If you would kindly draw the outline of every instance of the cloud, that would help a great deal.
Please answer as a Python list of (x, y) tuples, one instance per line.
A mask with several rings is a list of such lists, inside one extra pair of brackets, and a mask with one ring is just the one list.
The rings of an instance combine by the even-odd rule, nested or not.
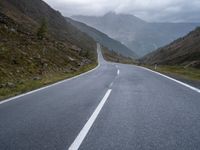
[(117, 13), (123, 13), (132, 14), (137, 16), (143, 19), (148, 21), (159, 22), (199, 22), (200, 20), (200, 0), (108, 0), (55, 0), (44, 0), (54, 8), (60, 11), (63, 15), (67, 16), (76, 15), (91, 15), (100, 16), (111, 11), (113, 11)]

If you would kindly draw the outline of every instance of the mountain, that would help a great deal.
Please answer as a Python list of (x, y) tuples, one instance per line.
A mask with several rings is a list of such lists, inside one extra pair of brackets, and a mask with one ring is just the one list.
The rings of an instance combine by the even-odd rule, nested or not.
[(87, 24), (88, 25), (93, 27), (106, 34), (112, 38), (117, 40), (121, 42), (121, 43), (125, 45), (133, 51), (139, 56), (143, 56), (148, 53), (151, 52), (156, 49), (167, 44), (180, 37), (185, 35), (199, 25), (198, 23), (150, 23), (143, 20), (135, 16), (131, 15), (123, 14), (119, 14), (113, 13), (112, 12), (99, 17), (93, 16), (72, 16), (72, 18), (76, 20)]
[(52, 37), (53, 37), (58, 40), (63, 41), (73, 42), (73, 43), (81, 48), (86, 49), (93, 50), (94, 41), (88, 36), (80, 31), (65, 20), (65, 18), (57, 11), (56, 11), (43, 1), (41, 0), (33, 0), (35, 1), (29, 0), (17, 0), (19, 1), (13, 0), (2, 0), (0, 6), (2, 6), (1, 11), (2, 12), (20, 24), (25, 25), (31, 29), (32, 31), (36, 30), (43, 20), (45, 20), (46, 21), (48, 25), (48, 29)]
[(115, 52), (125, 56), (130, 57), (136, 58), (136, 54), (125, 46), (118, 41), (117, 41), (113, 39), (112, 39), (105, 34), (83, 23), (76, 21), (73, 20), (69, 18), (66, 18), (66, 20), (83, 32), (87, 34), (91, 37), (97, 42), (106, 47), (112, 51), (116, 51)]
[(147, 55), (143, 58), (142, 57), (142, 62), (146, 64), (152, 64), (171, 65), (179, 65), (190, 66), (200, 68), (200, 27), (197, 28), (184, 37), (180, 38), (177, 40), (166, 46), (159, 49), (158, 50)]
[[(41, 0), (1, 0), (0, 3), (0, 95), (3, 95), (1, 88), (11, 85), (10, 81), (18, 87), (12, 90), (16, 90), (22, 84), (23, 87), (32, 80), (42, 79), (37, 84), (45, 83), (46, 84), (56, 79), (59, 80), (63, 78), (82, 71), (89, 66), (96, 65), (96, 42), (86, 34), (82, 32), (65, 20), (65, 18), (57, 11), (53, 9)], [(34, 86), (34, 84), (30, 84), (29, 86)], [(9, 88), (7, 91), (11, 91)]]

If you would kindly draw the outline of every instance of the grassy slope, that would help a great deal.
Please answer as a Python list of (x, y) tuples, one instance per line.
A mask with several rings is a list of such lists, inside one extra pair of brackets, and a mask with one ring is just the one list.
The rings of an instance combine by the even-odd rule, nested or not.
[[(65, 79), (89, 70), (95, 67), (97, 63), (90, 60), (85, 57), (80, 55), (80, 52), (74, 50), (72, 45), (60, 42), (50, 39), (39, 40), (35, 35), (29, 32), (27, 33), (21, 33), (19, 27), (16, 29), (14, 24), (10, 21), (12, 28), (8, 25), (0, 23), (0, 87), (0, 100), (12, 96), (35, 89), (40, 87), (60, 80)], [(13, 85), (7, 85), (11, 83)]]
[(72, 77), (78, 75), (82, 73), (90, 70), (97, 66), (97, 64), (89, 64), (87, 65), (82, 67), (77, 71), (69, 73), (60, 73), (62, 72), (56, 73), (52, 73), (44, 76), (40, 79), (38, 80), (34, 80), (24, 79), (19, 81), (18, 84), (15, 85), (15, 87), (11, 88), (10, 87), (0, 88), (0, 100), (14, 96), (30, 91), (44, 86), (47, 85)]
[(183, 79), (195, 81), (200, 81), (200, 69), (188, 67), (189, 68), (186, 68), (182, 66), (166, 66), (168, 65), (162, 66), (158, 66), (156, 70), (154, 67), (155, 66), (148, 66), (146, 65), (145, 67), (149, 68), (155, 71), (169, 75), (176, 76)]
[(200, 28), (197, 28), (184, 37), (180, 38), (166, 46), (161, 48), (158, 50), (154, 52), (147, 55), (141, 59), (141, 63), (146, 64), (148, 68), (154, 69), (155, 68), (149, 65), (159, 64), (156, 71), (183, 79), (195, 81), (200, 81)]
[(11, 19), (1, 14), (0, 16), (1, 20), (0, 25), (0, 99), (4, 99), (8, 97), (12, 96), (35, 89), (40, 87), (60, 80), (65, 79), (89, 70), (95, 67), (97, 63), (92, 61), (86, 57), (79, 54), (82, 53), (74, 49), (74, 45), (67, 43), (60, 42), (51, 38), (46, 38), (43, 40), (38, 40), (37, 36), (33, 32), (28, 31), (18, 24)]
[(159, 49), (158, 50), (151, 53), (142, 58), (141, 60), (143, 63), (153, 65), (153, 64), (168, 65), (174, 66), (178, 65), (183, 66), (189, 66), (193, 67), (198, 68), (200, 69), (200, 27), (198, 28), (197, 28), (184, 37), (180, 38), (166, 46)]
[(65, 19), (61, 14), (61, 13), (53, 9), (47, 4), (44, 1), (40, 0), (8, 0), (2, 0), (0, 3), (0, 11), (2, 12), (9, 17), (19, 24), (24, 26), (24, 28), (28, 29), (28, 30), (33, 32), (37, 32), (38, 28), (43, 20), (46, 20), (48, 27), (48, 35), (55, 40), (69, 44), (75, 45), (83, 50), (89, 52), (89, 54), (88, 58), (94, 61), (96, 60), (96, 50), (95, 52), (96, 43), (93, 39), (86, 34), (82, 32), (65, 20)]
[[(93, 68), (97, 65), (96, 58), (96, 44), (94, 40), (70, 25), (66, 23), (63, 16), (64, 23), (61, 25), (63, 28), (60, 32), (64, 31), (62, 35), (59, 34), (55, 35), (53, 34), (54, 29), (52, 23), (48, 22), (48, 31), (47, 36), (43, 40), (39, 40), (37, 36), (37, 29), (39, 25), (39, 22), (33, 20), (32, 13), (29, 17), (25, 14), (29, 12), (27, 12), (24, 14), (19, 10), (15, 7), (6, 2), (9, 1), (2, 1), (0, 7), (1, 7), (0, 12), (0, 100), (25, 92), (32, 90), (57, 81), (65, 79), (89, 70)], [(50, 14), (54, 17), (58, 15), (62, 19), (62, 18), (58, 12), (55, 16), (55, 12), (45, 5), (48, 10), (50, 10)], [(57, 22), (59, 26), (61, 22)], [(65, 29), (65, 25), (67, 26)]]

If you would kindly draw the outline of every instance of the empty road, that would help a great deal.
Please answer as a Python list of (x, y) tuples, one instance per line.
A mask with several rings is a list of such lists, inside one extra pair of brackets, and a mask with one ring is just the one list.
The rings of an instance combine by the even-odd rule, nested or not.
[(176, 82), (146, 69), (131, 65), (118, 64), (105, 62), (99, 52), (99, 58), (100, 66), (94, 70), (88, 73), (72, 79), (64, 81), (52, 86), (21, 96), (9, 101), (0, 104), (0, 150), (74, 150), (78, 149), (83, 150), (200, 150), (200, 93), (196, 90)]

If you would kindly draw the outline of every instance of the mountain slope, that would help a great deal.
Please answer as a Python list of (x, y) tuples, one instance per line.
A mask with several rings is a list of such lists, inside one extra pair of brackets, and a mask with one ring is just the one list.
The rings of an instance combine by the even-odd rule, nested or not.
[[(17, 0), (19, 1), (11, 0), (1, 0), (0, 3), (0, 95), (3, 96), (11, 95), (34, 89), (46, 84), (57, 81), (82, 72), (96, 65), (96, 43), (93, 39), (70, 24), (65, 19), (60, 13), (54, 10), (41, 0)], [(39, 35), (39, 31), (43, 33), (42, 39)], [(46, 28), (42, 30), (42, 26)]]
[(182, 36), (183, 36), (200, 24), (192, 23), (152, 23), (146, 22), (132, 15), (109, 13), (103, 16), (99, 17), (89, 16), (72, 16), (73, 19), (77, 20), (95, 28), (106, 34), (112, 38), (117, 40), (119, 41), (135, 52), (139, 56), (143, 56), (148, 53), (151, 52), (159, 47), (163, 46)]
[(177, 40), (166, 46), (161, 48), (154, 52), (145, 56), (142, 60), (144, 63), (149, 64), (153, 64), (170, 65), (184, 65), (191, 66), (195, 67), (200, 68), (200, 27), (197, 28), (197, 29), (189, 33), (187, 36), (180, 38)]
[(71, 42), (76, 45), (83, 49), (87, 49), (93, 51), (94, 51), (94, 42), (91, 38), (74, 27), (69, 23), (68, 23), (62, 15), (57, 11), (56, 11), (49, 6), (44, 2), (41, 0), (33, 0), (35, 1), (29, 0), (17, 0), (19, 1), (11, 0), (3, 0), (1, 3), (2, 6), (1, 11), (8, 16), (20, 24), (25, 25), (31, 29), (32, 31), (36, 30), (43, 20), (47, 20), (46, 21), (48, 25), (49, 32), (54, 38), (58, 40), (63, 41)]
[(113, 39), (112, 39), (105, 34), (91, 27), (90, 27), (83, 23), (76, 21), (73, 20), (69, 18), (66, 18), (68, 22), (69, 22), (76, 27), (90, 36), (96, 41), (102, 45), (106, 47), (111, 50), (115, 51), (115, 52), (125, 56), (132, 57), (136, 57), (136, 54), (125, 46), (119, 42)]

